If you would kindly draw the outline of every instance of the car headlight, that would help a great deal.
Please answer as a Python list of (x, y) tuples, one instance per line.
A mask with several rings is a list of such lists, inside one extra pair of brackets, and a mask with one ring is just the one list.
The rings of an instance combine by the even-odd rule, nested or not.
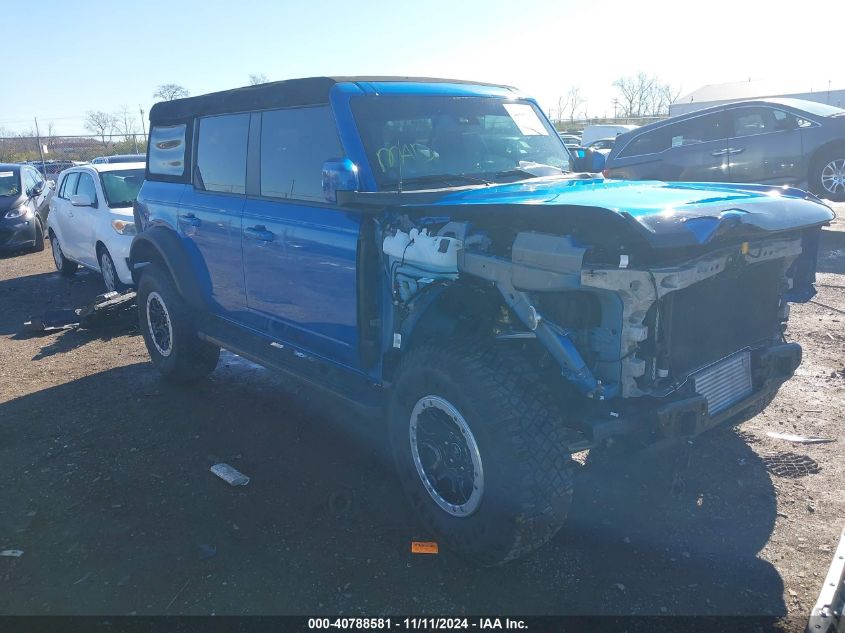
[(112, 220), (111, 224), (113, 228), (118, 234), (125, 235), (136, 235), (136, 227), (134, 222), (130, 222), (121, 220)]
[(25, 205), (21, 205), (6, 212), (7, 213), (3, 216), (7, 219), (14, 219), (23, 217), (28, 214), (28, 209)]

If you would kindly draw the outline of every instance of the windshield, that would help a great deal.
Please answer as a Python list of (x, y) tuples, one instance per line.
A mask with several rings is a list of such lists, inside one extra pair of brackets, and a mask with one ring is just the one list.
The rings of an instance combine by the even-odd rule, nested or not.
[(352, 100), (352, 108), (373, 173), (380, 189), (398, 188), (401, 167), (402, 188), (407, 190), (492, 182), (504, 182), (533, 177), (544, 169), (557, 173), (569, 170), (570, 156), (558, 135), (532, 102), (484, 97), (414, 96), (358, 97)]
[(18, 173), (10, 170), (0, 170), (0, 196), (16, 196), (20, 194), (20, 185)]
[(138, 192), (144, 180), (144, 169), (131, 169), (129, 170), (124, 170), (104, 172), (100, 173), (100, 176), (103, 188), (109, 207), (128, 207), (132, 206), (138, 194)]

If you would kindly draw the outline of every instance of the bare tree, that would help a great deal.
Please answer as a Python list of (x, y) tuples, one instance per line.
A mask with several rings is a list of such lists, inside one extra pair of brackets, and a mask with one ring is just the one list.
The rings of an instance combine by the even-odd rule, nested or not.
[(115, 116), (109, 113), (98, 111), (87, 111), (84, 126), (87, 130), (101, 138), (103, 146), (107, 148), (108, 144), (105, 138), (113, 133), (117, 124), (117, 120)]
[(128, 142), (134, 139), (135, 134), (137, 134), (137, 129), (135, 121), (134, 113), (130, 113), (128, 106), (124, 104), (118, 112), (114, 115), (115, 119), (115, 126), (118, 133), (124, 136), (124, 141)]
[(54, 150), (56, 140), (55, 125), (53, 121), (49, 121), (47, 124), (45, 139), (47, 147), (51, 152)]
[(649, 76), (644, 72), (640, 72), (635, 76), (622, 77), (613, 82), (613, 86), (617, 89), (618, 95), (614, 102), (614, 110), (624, 117), (638, 117), (663, 115), (668, 113), (669, 105), (677, 99), (681, 91), (668, 83), (663, 83), (655, 76)]
[(262, 73), (257, 74), (249, 74), (249, 85), (257, 85), (262, 84), (270, 82), (269, 81), (266, 75)]
[(569, 91), (566, 98), (566, 106), (570, 123), (574, 123), (576, 111), (580, 106), (584, 104), (585, 100), (581, 95), (580, 90), (580, 86), (573, 86)]
[(153, 97), (162, 101), (169, 101), (190, 96), (189, 91), (181, 85), (173, 83), (159, 85), (153, 95)]

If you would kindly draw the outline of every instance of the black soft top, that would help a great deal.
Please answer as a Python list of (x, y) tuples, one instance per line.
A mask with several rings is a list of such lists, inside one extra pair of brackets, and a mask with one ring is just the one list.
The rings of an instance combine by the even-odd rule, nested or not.
[(425, 78), (390, 76), (351, 76), (349, 77), (316, 77), (286, 80), (261, 84), (157, 103), (150, 109), (150, 122), (154, 124), (181, 121), (197, 116), (220, 114), (273, 108), (292, 107), (325, 104), (329, 102), (329, 92), (334, 85), (340, 83), (393, 82), (442, 83), (485, 85), (499, 85), (450, 79)]

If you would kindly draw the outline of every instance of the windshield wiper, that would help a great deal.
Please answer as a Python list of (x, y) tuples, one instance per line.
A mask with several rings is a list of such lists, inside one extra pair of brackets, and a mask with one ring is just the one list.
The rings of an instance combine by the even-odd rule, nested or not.
[[(472, 183), (488, 185), (495, 184), (491, 181), (480, 177), (467, 174), (433, 174), (429, 175), (425, 175), (403, 178), (401, 182), (403, 186), (410, 184), (424, 184), (443, 183), (449, 186), (457, 186), (454, 181), (462, 181)], [(399, 180), (383, 183), (382, 187), (395, 187), (399, 185)]]

